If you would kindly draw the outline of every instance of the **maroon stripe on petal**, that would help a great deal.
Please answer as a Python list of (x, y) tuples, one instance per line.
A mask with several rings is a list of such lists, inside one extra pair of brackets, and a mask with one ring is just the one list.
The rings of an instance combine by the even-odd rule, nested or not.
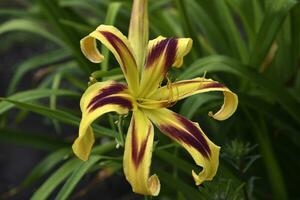
[(134, 118), (133, 120), (132, 123), (132, 128), (131, 132), (132, 130), (131, 143), (132, 147), (131, 156), (135, 166), (136, 168), (138, 164), (137, 159), (138, 161), (138, 149), (137, 138), (136, 138), (137, 136), (135, 122)]
[(199, 142), (205, 151), (209, 154), (211, 153), (209, 146), (206, 140), (203, 136), (201, 132), (197, 126), (189, 120), (177, 114), (176, 113), (176, 118), (180, 121), (187, 131)]
[(193, 147), (199, 152), (206, 158), (209, 158), (210, 154), (207, 150), (202, 144), (201, 142), (200, 142), (194, 137), (184, 130), (179, 129), (175, 127), (166, 125), (160, 125), (159, 128), (161, 131), (172, 138), (173, 138), (186, 144)]
[(116, 83), (114, 83), (109, 86), (105, 88), (100, 89), (99, 94), (97, 95), (93, 98), (92, 99), (88, 105), (87, 108), (89, 108), (98, 101), (110, 95), (119, 93), (120, 92), (121, 92), (128, 88), (126, 87), (128, 86)]
[(178, 41), (176, 39), (172, 38), (169, 41), (168, 46), (166, 50), (166, 54), (165, 67), (165, 72), (167, 72), (170, 67), (171, 67), (175, 60), (177, 49)]
[(212, 88), (224, 88), (225, 86), (226, 85), (216, 82), (212, 82), (214, 83), (210, 83), (204, 86), (204, 88), (202, 85), (201, 89)]
[(124, 71), (126, 72), (126, 64), (124, 59), (124, 55), (122, 55), (122, 51), (120, 47), (124, 48), (128, 52), (131, 57), (131, 59), (135, 62), (134, 56), (128, 48), (126, 44), (118, 37), (112, 33), (107, 31), (100, 31), (100, 32), (110, 43), (120, 56), (120, 58), (124, 67)]
[(151, 131), (151, 126), (149, 126), (147, 133), (146, 139), (142, 141), (140, 148), (138, 148), (137, 139), (137, 133), (138, 135), (135, 125), (135, 120), (133, 120), (132, 129), (132, 136), (131, 140), (132, 146), (132, 151), (131, 153), (132, 159), (136, 168), (138, 168), (138, 167), (142, 160), (145, 154), (145, 150), (147, 145), (148, 139), (150, 135)]
[[(164, 56), (165, 56), (164, 70), (167, 71), (167, 70), (174, 62), (177, 50), (177, 46), (178, 42), (177, 39), (173, 38), (167, 38), (169, 39), (165, 39), (157, 43), (151, 50), (148, 55), (147, 59), (146, 68), (154, 65), (152, 65), (159, 57)], [(166, 55), (161, 55), (164, 54)]]
[(114, 97), (109, 97), (103, 98), (97, 101), (89, 108), (89, 112), (91, 112), (98, 108), (109, 104), (118, 105), (124, 108), (126, 108), (130, 110), (132, 109), (132, 106), (131, 101), (125, 98), (116, 96), (112, 96)]

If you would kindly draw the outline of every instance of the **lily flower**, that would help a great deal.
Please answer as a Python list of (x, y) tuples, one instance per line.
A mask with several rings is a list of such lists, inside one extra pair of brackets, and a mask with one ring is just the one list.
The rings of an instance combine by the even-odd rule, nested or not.
[(104, 58), (97, 48), (96, 39), (104, 45), (113, 53), (123, 72), (127, 83), (111, 81), (98, 82), (88, 87), (81, 99), (80, 106), (82, 113), (78, 136), (73, 145), (73, 151), (82, 160), (88, 160), (94, 141), (94, 136), (91, 124), (98, 118), (108, 112), (115, 112), (122, 115), (132, 112), (131, 122), (126, 137), (123, 164), (125, 176), (135, 193), (155, 196), (159, 194), (160, 188), (160, 181), (156, 174), (150, 175), (150, 169), (154, 138), (154, 125), (163, 133), (178, 143), (187, 150), (197, 164), (203, 168), (200, 173), (192, 172), (196, 185), (200, 185), (203, 181), (210, 180), (215, 176), (218, 167), (220, 147), (209, 140), (197, 123), (191, 121), (168, 109), (178, 101), (195, 94), (216, 91), (221, 91), (224, 95), (224, 102), (220, 110), (213, 115), (210, 111), (210, 116), (217, 120), (224, 120), (228, 118), (235, 112), (238, 102), (237, 96), (224, 85), (211, 79), (201, 78), (196, 78), (189, 80), (184, 80), (168, 84), (164, 86), (161, 85), (170, 67), (180, 67), (183, 63), (184, 56), (188, 54), (192, 46), (192, 38), (167, 38), (160, 36), (148, 42), (148, 29), (147, 0), (134, 0), (128, 38), (113, 26), (101, 25), (80, 41), (82, 53), (92, 62), (100, 63)]

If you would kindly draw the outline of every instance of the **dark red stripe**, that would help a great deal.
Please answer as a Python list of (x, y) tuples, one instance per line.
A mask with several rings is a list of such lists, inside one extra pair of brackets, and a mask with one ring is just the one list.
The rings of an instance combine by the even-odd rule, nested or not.
[(227, 87), (225, 85), (217, 82), (212, 82), (214, 83), (210, 83), (208, 84), (203, 87), (201, 87), (202, 89), (211, 88), (222, 88)]
[(138, 167), (143, 159), (143, 158), (145, 154), (145, 150), (147, 145), (148, 139), (150, 135), (151, 131), (151, 126), (149, 126), (147, 134), (146, 139), (142, 141), (140, 148), (138, 148), (137, 139), (137, 133), (138, 135), (135, 125), (135, 120), (133, 120), (132, 129), (132, 136), (131, 140), (132, 146), (132, 151), (131, 153), (132, 159), (136, 168), (138, 168)]
[(125, 98), (116, 96), (112, 96), (114, 97), (109, 97), (103, 98), (97, 101), (89, 108), (89, 112), (91, 112), (98, 108), (109, 104), (118, 105), (124, 108), (126, 108), (130, 110), (132, 109), (132, 106), (131, 101)]
[(206, 158), (209, 158), (210, 154), (210, 150), (209, 147), (205, 147), (202, 142), (201, 142), (192, 135), (190, 134), (186, 131), (172, 126), (164, 125), (160, 125), (159, 128), (161, 131), (170, 137), (177, 140), (182, 142), (193, 147), (199, 152)]
[(153, 63), (165, 53), (165, 62), (163, 68), (164, 66), (164, 71), (167, 71), (172, 64), (174, 63), (177, 50), (178, 41), (174, 38), (167, 38), (157, 43), (151, 50), (148, 55), (147, 59), (146, 68), (152, 66)]
[(114, 83), (105, 88), (100, 89), (99, 94), (97, 95), (93, 98), (92, 99), (88, 105), (87, 108), (89, 108), (94, 104), (100, 100), (110, 95), (119, 93), (120, 92), (125, 90), (126, 88), (127, 90), (127, 86), (122, 84), (116, 83)]
[(165, 65), (164, 69), (166, 73), (173, 64), (175, 60), (177, 50), (178, 40), (176, 39), (171, 38), (168, 44), (166, 51), (166, 56)]
[(189, 120), (180, 115), (176, 113), (175, 112), (176, 117), (190, 134), (192, 134), (196, 140), (200, 143), (204, 150), (209, 154), (211, 153), (209, 146), (206, 140), (203, 136), (201, 132), (198, 127)]
[(132, 60), (135, 62), (134, 56), (133, 56), (131, 52), (128, 48), (126, 44), (118, 37), (112, 33), (107, 31), (100, 31), (100, 32), (111, 44), (120, 56), (122, 63), (124, 67), (124, 72), (126, 72), (126, 64), (124, 60), (124, 55), (122, 55), (122, 49), (121, 51), (120, 46), (126, 50), (129, 54), (130, 55)]

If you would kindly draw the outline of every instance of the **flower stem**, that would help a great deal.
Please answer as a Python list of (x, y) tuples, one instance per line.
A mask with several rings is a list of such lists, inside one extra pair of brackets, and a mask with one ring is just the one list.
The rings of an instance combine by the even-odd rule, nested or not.
[(123, 123), (123, 116), (121, 115), (119, 115), (118, 123), (117, 124), (118, 130), (118, 134), (116, 138), (118, 145), (121, 145), (119, 146), (124, 147), (124, 142), (123, 127), (122, 129)]

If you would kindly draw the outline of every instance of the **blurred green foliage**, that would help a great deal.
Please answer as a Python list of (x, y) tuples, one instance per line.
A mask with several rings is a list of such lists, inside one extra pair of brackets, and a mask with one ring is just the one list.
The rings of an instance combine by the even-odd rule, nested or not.
[[(199, 122), (213, 141), (222, 147), (222, 154), (218, 174), (215, 179), (197, 188), (190, 177), (193, 166), (188, 156), (161, 134), (157, 135), (153, 169), (157, 172), (163, 184), (159, 199), (294, 199), (298, 197), (298, 182), (300, 162), (298, 158), (300, 147), (300, 4), (295, 0), (149, 0), (150, 39), (159, 35), (178, 37), (191, 37), (194, 41), (194, 46), (181, 69), (172, 72), (172, 77), (177, 80), (202, 76), (211, 77), (224, 83), (238, 94), (240, 103), (237, 113), (230, 119), (224, 122), (215, 122), (207, 116), (207, 112), (218, 107), (221, 99), (215, 94), (202, 94), (186, 99), (173, 109), (189, 118)], [(112, 115), (103, 118), (95, 126), (95, 131), (98, 141), (111, 141), (104, 145), (97, 143), (90, 160), (84, 163), (76, 159), (71, 153), (70, 144), (77, 133), (70, 133), (72, 140), (59, 135), (43, 136), (27, 131), (18, 130), (18, 125), (8, 126), (7, 116), (12, 108), (16, 108), (27, 111), (13, 117), (24, 120), (30, 111), (50, 120), (57, 133), (64, 124), (78, 127), (80, 116), (79, 107), (71, 108), (59, 102), (79, 101), (79, 97), (87, 87), (89, 81), (113, 79), (123, 79), (122, 74), (106, 49), (102, 49), (107, 59), (100, 65), (91, 64), (80, 52), (79, 40), (94, 29), (100, 24), (113, 24), (126, 34), (128, 29), (131, 5), (131, 0), (39, 0), (29, 1), (9, 1), (14, 6), (8, 6), (8, 1), (1, 2), (0, 13), (0, 25), (1, 53), (17, 42), (29, 38), (28, 44), (47, 46), (41, 54), (25, 60), (14, 68), (14, 72), (6, 92), (7, 96), (1, 99), (0, 105), (1, 123), (0, 142), (19, 144), (49, 151), (49, 155), (40, 162), (20, 184), (3, 195), (3, 197), (13, 196), (30, 187), (42, 178), (44, 182), (33, 195), (32, 199), (44, 200), (56, 190), (56, 199), (67, 199), (85, 174), (109, 169), (111, 174), (122, 171), (121, 151), (115, 152), (115, 137), (120, 129), (114, 122), (116, 117)], [(22, 85), (24, 75), (32, 71), (36, 72), (34, 78), (39, 80), (37, 86), (24, 91), (19, 91), (17, 86)], [(128, 118), (121, 124), (128, 125)]]

